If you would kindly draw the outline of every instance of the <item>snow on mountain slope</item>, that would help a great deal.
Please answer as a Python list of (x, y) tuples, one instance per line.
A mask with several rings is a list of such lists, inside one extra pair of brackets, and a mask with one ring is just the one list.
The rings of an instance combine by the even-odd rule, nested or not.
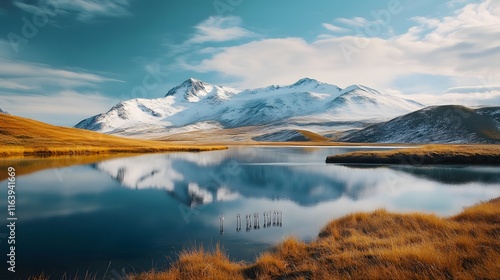
[(213, 85), (194, 79), (189, 79), (169, 91), (164, 98), (152, 99), (135, 99), (121, 102), (105, 113), (81, 121), (75, 127), (107, 133), (128, 136), (152, 137), (209, 128), (219, 129), (244, 127), (248, 126), (279, 125), (280, 129), (294, 129), (314, 121), (316, 133), (318, 126), (325, 126), (324, 130), (332, 129), (327, 125), (333, 121), (364, 121), (368, 123), (384, 120), (422, 108), (422, 105), (413, 101), (381, 93), (367, 87), (356, 85), (345, 89), (305, 77), (290, 86), (271, 86), (257, 89), (239, 90), (227, 87)]
[(153, 99), (134, 99), (121, 102), (114, 106), (106, 113), (95, 116), (85, 120), (84, 120), (74, 127), (98, 131), (108, 133), (120, 128), (143, 127), (163, 127), (173, 125), (165, 119), (185, 109), (184, 107), (180, 106), (174, 107), (175, 97), (165, 97), (167, 98)]
[[(381, 93), (376, 90), (360, 85), (353, 85), (343, 90), (338, 98), (336, 98), (329, 103), (329, 106), (333, 107), (336, 114), (345, 117), (345, 119), (354, 119), (373, 118), (379, 116), (383, 118), (386, 116), (397, 116), (405, 113), (414, 111), (422, 108), (421, 104), (412, 100), (404, 99)], [(380, 114), (380, 110), (384, 110), (384, 114)]]
[(485, 108), (480, 108), (476, 110), (476, 113), (480, 114), (478, 115), (488, 116), (492, 118), (496, 125), (499, 130), (500, 128), (500, 107), (483, 107)]
[(498, 127), (498, 120), (494, 119), (500, 117), (500, 107), (489, 108), (473, 109), (461, 106), (451, 105), (446, 106), (436, 106), (430, 107), (402, 116), (396, 118), (392, 120), (374, 125), (340, 138), (340, 141), (351, 142), (392, 143), (500, 143), (500, 127)]
[(353, 85), (342, 90), (336, 94), (336, 97), (328, 100), (325, 108), (304, 116), (296, 116), (288, 119), (287, 129), (304, 129), (313, 131), (317, 133), (330, 134), (337, 134), (338, 132), (356, 130), (365, 127), (370, 124), (374, 124), (383, 121), (418, 110), (425, 106), (417, 102), (381, 93), (373, 89), (359, 85)]

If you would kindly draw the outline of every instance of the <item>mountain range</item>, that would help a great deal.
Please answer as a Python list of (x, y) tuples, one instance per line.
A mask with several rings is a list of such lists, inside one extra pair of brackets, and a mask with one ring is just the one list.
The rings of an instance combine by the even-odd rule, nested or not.
[(274, 142), (297, 141), (329, 141), (374, 143), (500, 143), (500, 107), (489, 107), (473, 109), (455, 105), (426, 107), (415, 101), (384, 93), (362, 85), (353, 85), (345, 88), (308, 78), (301, 79), (294, 84), (283, 86), (270, 86), (262, 88), (242, 90), (210, 84), (196, 79), (190, 78), (167, 92), (164, 97), (153, 99), (134, 99), (123, 101), (112, 107), (109, 111), (81, 121), (75, 127), (104, 133), (137, 138), (150, 138), (181, 141), (205, 140), (212, 141), (257, 141)]
[(191, 78), (167, 92), (164, 98), (150, 99), (134, 99), (121, 102), (112, 107), (109, 111), (81, 121), (74, 127), (123, 136), (146, 138), (157, 138), (182, 133), (197, 131), (215, 131), (223, 129), (237, 130), (234, 134), (241, 134), (241, 129), (246, 128), (245, 133), (253, 137), (267, 133), (274, 133), (286, 130), (307, 130), (326, 135), (357, 129), (423, 108), (422, 104), (414, 101), (383, 93), (362, 85), (353, 85), (343, 89), (337, 86), (306, 78), (300, 80), (293, 84), (285, 86), (269, 86), (264, 88), (241, 90), (211, 84)]

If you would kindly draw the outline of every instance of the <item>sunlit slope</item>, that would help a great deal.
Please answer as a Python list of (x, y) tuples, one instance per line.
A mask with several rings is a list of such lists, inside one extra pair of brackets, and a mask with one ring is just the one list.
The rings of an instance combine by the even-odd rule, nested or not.
[(282, 130), (271, 133), (268, 133), (253, 137), (252, 136), (252, 140), (256, 141), (265, 142), (309, 142), (307, 141), (316, 142), (326, 142), (332, 140), (328, 138), (316, 133), (306, 130)]
[(29, 119), (8, 115), (0, 114), (0, 155), (5, 156), (40, 154), (52, 155), (67, 154), (90, 154), (105, 153), (128, 152), (150, 152), (173, 151), (202, 151), (216, 149), (222, 149), (225, 147), (219, 146), (205, 146), (201, 147), (192, 145), (179, 145), (156, 141), (150, 141), (122, 138), (80, 129), (55, 126)]

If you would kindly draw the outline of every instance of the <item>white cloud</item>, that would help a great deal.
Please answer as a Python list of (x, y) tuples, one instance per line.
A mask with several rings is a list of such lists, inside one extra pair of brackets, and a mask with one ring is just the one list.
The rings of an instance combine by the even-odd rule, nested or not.
[(234, 40), (246, 37), (253, 36), (253, 33), (241, 27), (241, 18), (233, 16), (227, 17), (221, 17), (211, 16), (206, 20), (202, 22), (195, 27), (197, 33), (187, 42), (190, 43), (221, 42)]
[(77, 92), (69, 90), (65, 90), (55, 94), (18, 95), (4, 92), (0, 92), (0, 108), (7, 111), (11, 114), (59, 125), (73, 126), (80, 121), (85, 118), (104, 112), (108, 110), (112, 101), (96, 92)]
[[(344, 86), (357, 83), (365, 84), (382, 90), (394, 87), (394, 82), (401, 78), (416, 75), (443, 76), (455, 82), (454, 86), (465, 86), (484, 85), (480, 80), (500, 71), (500, 64), (494, 62), (500, 61), (500, 8), (497, 1), (486, 0), (479, 3), (469, 4), (455, 11), (453, 15), (441, 18), (415, 18), (416, 24), (405, 33), (387, 38), (365, 38), (351, 35), (331, 38), (324, 37), (312, 42), (308, 42), (301, 38), (280, 38), (260, 40), (231, 47), (223, 48), (208, 58), (190, 65), (182, 64), (185, 68), (201, 72), (216, 72), (224, 76), (239, 79), (242, 87), (265, 86), (271, 84), (286, 84), (305, 76)], [(341, 18), (335, 22), (354, 27), (361, 27), (368, 22), (362, 18), (347, 19)], [(443, 89), (436, 84), (437, 91), (431, 94), (441, 93)], [(499, 80), (491, 80), (486, 84), (498, 84)]]
[(65, 14), (72, 13), (76, 14), (76, 18), (81, 21), (87, 21), (97, 17), (121, 17), (131, 15), (128, 9), (130, 5), (130, 0), (110, 0), (106, 1), (88, 0), (55, 1), (49, 3), (54, 5), (48, 9), (40, 4), (44, 2), (39, 2), (35, 5), (26, 3), (25, 1), (17, 0), (14, 5), (23, 10), (30, 13), (53, 11), (56, 6), (56, 14)]

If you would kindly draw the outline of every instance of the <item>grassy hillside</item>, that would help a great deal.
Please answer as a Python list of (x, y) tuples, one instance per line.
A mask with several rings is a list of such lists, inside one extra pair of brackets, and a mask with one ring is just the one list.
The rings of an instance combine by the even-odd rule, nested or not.
[(388, 151), (361, 151), (331, 156), (327, 157), (326, 162), (331, 163), (361, 164), (409, 164), (413, 165), (442, 164), (485, 164), (496, 165), (500, 164), (500, 145), (426, 145), (418, 148), (402, 149)]
[(462, 106), (454, 105), (428, 107), (396, 118), (389, 121), (373, 125), (359, 131), (350, 134), (339, 139), (339, 141), (352, 142), (375, 143), (461, 143), (488, 143), (495, 144), (500, 143), (500, 127), (497, 122), (500, 109), (499, 107), (494, 107), (478, 109), (473, 109)]
[(461, 214), (448, 218), (442, 218), (429, 214), (397, 214), (379, 210), (369, 213), (352, 214), (331, 222), (322, 229), (317, 239), (309, 244), (290, 238), (279, 244), (270, 252), (263, 253), (253, 264), (233, 263), (218, 247), (213, 253), (201, 249), (183, 252), (178, 260), (169, 271), (144, 273), (131, 277), (138, 280), (152, 279), (500, 279), (500, 199), (498, 198), (466, 209)]
[(316, 142), (324, 142), (332, 140), (328, 138), (316, 133), (306, 130), (296, 130), (300, 133), (306, 137), (311, 141)]
[(53, 155), (76, 154), (88, 154), (125, 153), (137, 153), (171, 151), (202, 151), (218, 149), (224, 149), (225, 147), (216, 145), (210, 146), (203, 146), (172, 144), (158, 141), (148, 141), (122, 138), (79, 129), (55, 126), (29, 119), (8, 115), (0, 114), (0, 153), (1, 157), (23, 155)]

